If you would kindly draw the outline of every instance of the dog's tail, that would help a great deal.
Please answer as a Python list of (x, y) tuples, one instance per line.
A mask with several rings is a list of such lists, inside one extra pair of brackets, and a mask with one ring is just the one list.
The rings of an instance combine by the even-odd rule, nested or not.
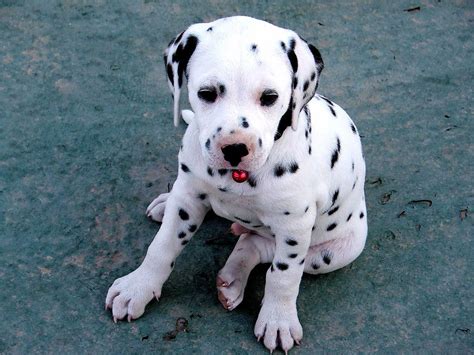
[(183, 120), (189, 125), (192, 121), (194, 118), (194, 112), (190, 110), (182, 110), (181, 113)]

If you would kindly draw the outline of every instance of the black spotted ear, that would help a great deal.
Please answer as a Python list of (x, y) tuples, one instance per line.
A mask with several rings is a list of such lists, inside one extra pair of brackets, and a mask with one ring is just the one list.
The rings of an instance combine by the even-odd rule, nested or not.
[(181, 33), (174, 39), (170, 43), (165, 51), (164, 58), (168, 79), (168, 83), (173, 96), (174, 106), (173, 112), (174, 120), (174, 125), (178, 126), (180, 118), (179, 103), (181, 90), (183, 83), (183, 77), (188, 77), (187, 66), (199, 42), (197, 34), (192, 31), (192, 26), (185, 31)]
[(307, 43), (304, 39), (293, 33), (287, 44), (281, 41), (281, 46), (286, 53), (292, 69), (293, 74), (292, 83), (292, 93), (289, 110), (291, 110), (291, 125), (293, 130), (297, 129), (298, 117), (302, 109), (311, 99), (315, 94), (319, 81), (319, 77), (324, 65), (320, 52), (312, 45)]

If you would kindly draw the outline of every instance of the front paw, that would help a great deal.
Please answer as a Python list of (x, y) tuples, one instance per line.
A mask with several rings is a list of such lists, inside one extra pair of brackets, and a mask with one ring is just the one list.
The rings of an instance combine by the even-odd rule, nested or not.
[(146, 305), (154, 298), (159, 299), (161, 292), (161, 285), (157, 282), (153, 280), (153, 271), (147, 270), (141, 266), (137, 269), (126, 276), (116, 279), (108, 291), (106, 298), (105, 309), (111, 308), (114, 322), (127, 316), (128, 321), (139, 318), (144, 312)]
[(303, 331), (297, 315), (296, 304), (290, 305), (278, 302), (264, 301), (257, 320), (254, 330), (255, 335), (259, 342), (262, 337), (263, 339), (264, 345), (272, 352), (279, 344), (286, 354), (293, 346), (295, 342), (299, 346), (299, 344), (303, 336)]

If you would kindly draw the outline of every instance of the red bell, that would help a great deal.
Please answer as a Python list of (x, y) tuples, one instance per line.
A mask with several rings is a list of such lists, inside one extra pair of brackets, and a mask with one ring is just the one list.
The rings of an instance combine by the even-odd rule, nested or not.
[(248, 178), (248, 172), (244, 170), (233, 170), (232, 173), (232, 177), (235, 182), (240, 183), (245, 182)]

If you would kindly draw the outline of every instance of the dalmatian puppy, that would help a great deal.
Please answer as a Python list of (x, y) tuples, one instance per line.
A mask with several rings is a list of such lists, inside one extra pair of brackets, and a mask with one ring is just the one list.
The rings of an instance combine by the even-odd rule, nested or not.
[(141, 265), (133, 272), (116, 280), (110, 288), (106, 298), (106, 308), (111, 308), (114, 321), (125, 318), (130, 321), (141, 316), (147, 304), (154, 298), (159, 299), (164, 282), (168, 279), (178, 256), (194, 235), (209, 210), (233, 222), (232, 231), (240, 236), (232, 253), (217, 277), (218, 298), (226, 310), (232, 310), (240, 304), (250, 272), (258, 263), (271, 263), (266, 274), (265, 294), (254, 330), (255, 335), (272, 352), (278, 345), (286, 352), (301, 341), (304, 332), (298, 318), (296, 302), (303, 272), (314, 274), (326, 273), (344, 267), (357, 258), (364, 248), (367, 232), (367, 220), (364, 193), (365, 165), (357, 129), (344, 110), (329, 99), (315, 93), (323, 64), (319, 51), (294, 32), (253, 18), (239, 16), (221, 19), (211, 23), (194, 24), (171, 41), (164, 56), (169, 85), (174, 97), (174, 122), (177, 126), (180, 118), (179, 100), (182, 87), (187, 79), (189, 99), (193, 111), (184, 111), (184, 118), (189, 122), (179, 153), (179, 173), (171, 191), (156, 198), (147, 209), (148, 216), (162, 224)]

